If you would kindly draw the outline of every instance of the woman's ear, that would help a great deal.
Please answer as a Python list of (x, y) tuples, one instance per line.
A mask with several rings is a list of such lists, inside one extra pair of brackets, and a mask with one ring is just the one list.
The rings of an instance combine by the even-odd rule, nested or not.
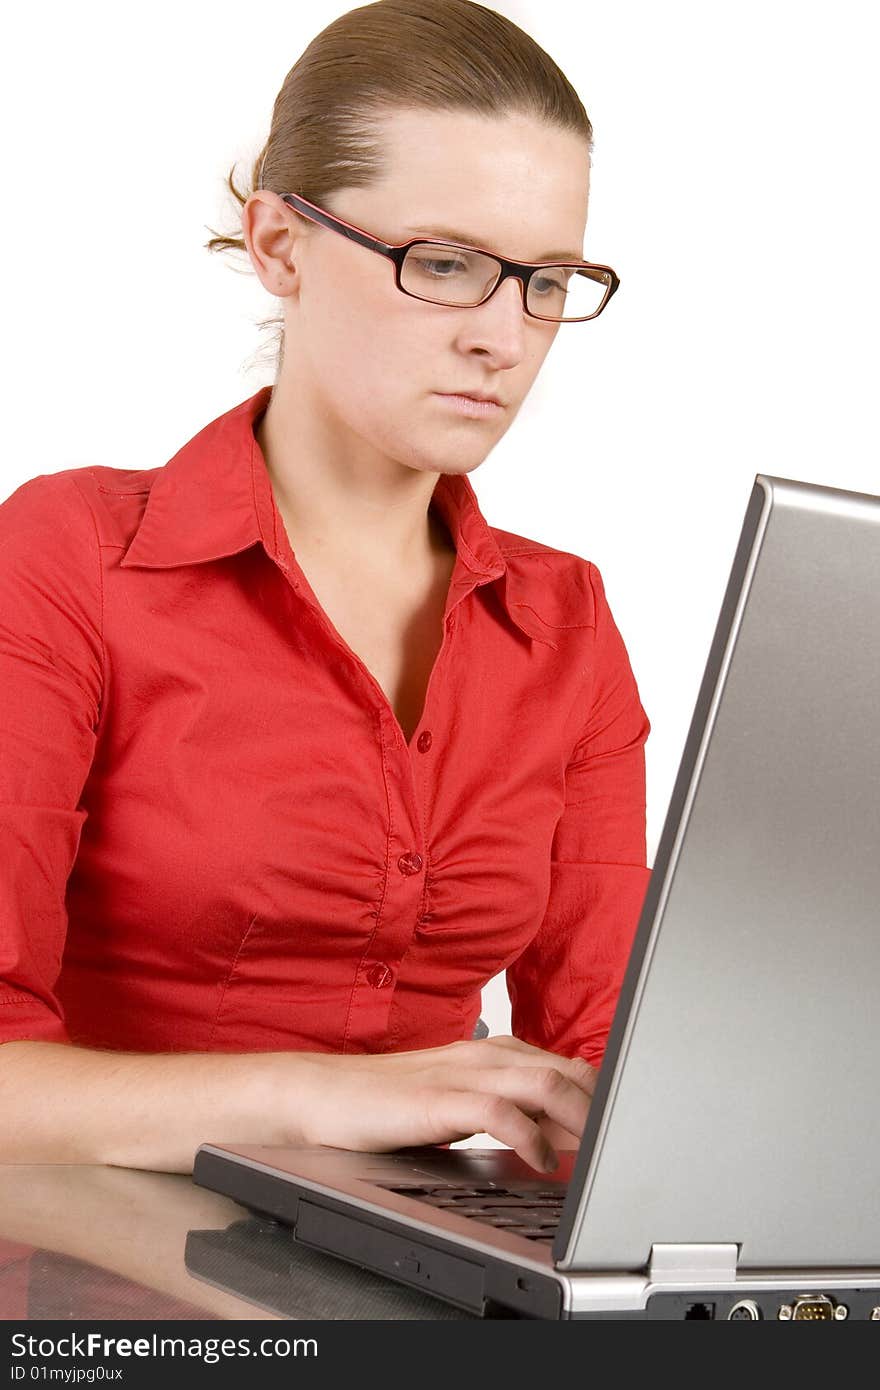
[(299, 283), (297, 256), (306, 234), (303, 220), (274, 193), (268, 190), (257, 190), (249, 196), (242, 210), (242, 229), (244, 241), (254, 269), (266, 291), (276, 297), (287, 297), (296, 293)]

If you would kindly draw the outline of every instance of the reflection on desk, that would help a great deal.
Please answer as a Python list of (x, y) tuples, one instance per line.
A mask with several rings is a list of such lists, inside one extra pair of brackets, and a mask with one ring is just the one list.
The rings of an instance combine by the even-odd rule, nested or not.
[(99, 1266), (50, 1250), (0, 1240), (0, 1320), (6, 1321), (189, 1320), (218, 1320), (220, 1315), (181, 1300), (164, 1296), (157, 1291)]
[(473, 1316), (420, 1292), (390, 1282), (369, 1271), (296, 1243), (290, 1228), (266, 1216), (251, 1215), (220, 1229), (190, 1231), (185, 1250), (186, 1267), (193, 1276), (289, 1319), (465, 1319), (474, 1320)]
[(295, 1243), (288, 1228), (256, 1216), (227, 1198), (194, 1185), (189, 1176), (88, 1165), (0, 1165), (0, 1321), (80, 1320), (357, 1319), (466, 1319), (470, 1316), (435, 1299)]

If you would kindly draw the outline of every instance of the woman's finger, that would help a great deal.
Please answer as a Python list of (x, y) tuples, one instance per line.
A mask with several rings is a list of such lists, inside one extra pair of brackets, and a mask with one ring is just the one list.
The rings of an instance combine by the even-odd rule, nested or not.
[(487, 1070), (494, 1066), (504, 1070), (512, 1066), (526, 1070), (532, 1068), (544, 1069), (551, 1067), (559, 1072), (589, 1098), (593, 1096), (598, 1070), (581, 1058), (566, 1058), (542, 1050), (513, 1037), (500, 1036), (483, 1040), (469, 1041), (444, 1047), (403, 1054), (387, 1054), (377, 1058), (362, 1058), (364, 1064), (376, 1060), (383, 1066), (394, 1057), (401, 1070), (417, 1071), (427, 1076), (445, 1076), (451, 1064), (465, 1075), (474, 1070)]
[[(588, 1114), (590, 1101), (581, 1088), (554, 1067), (546, 1065), (542, 1067), (493, 1067), (469, 1070), (462, 1073), (446, 1075), (448, 1089), (474, 1091), (481, 1095), (501, 1097), (512, 1102), (532, 1118), (545, 1116), (562, 1130), (575, 1135), (582, 1133)], [(431, 1081), (436, 1088), (442, 1076), (439, 1072)]]
[(561, 1126), (546, 1116), (538, 1116), (536, 1122), (544, 1135), (556, 1152), (578, 1150), (581, 1142), (581, 1136), (570, 1131)]
[(470, 1091), (428, 1088), (421, 1095), (427, 1132), (454, 1136), (447, 1140), (436, 1140), (426, 1142), (454, 1142), (484, 1132), (504, 1146), (513, 1150), (530, 1166), (542, 1172), (554, 1172), (558, 1164), (558, 1159), (551, 1145), (535, 1121), (526, 1114), (511, 1100), (502, 1096)]
[(591, 1097), (594, 1091), (598, 1070), (581, 1057), (567, 1058), (538, 1048), (510, 1035), (500, 1035), (479, 1041), (476, 1046), (495, 1044), (506, 1053), (515, 1055), (522, 1065), (546, 1066), (549, 1062)]

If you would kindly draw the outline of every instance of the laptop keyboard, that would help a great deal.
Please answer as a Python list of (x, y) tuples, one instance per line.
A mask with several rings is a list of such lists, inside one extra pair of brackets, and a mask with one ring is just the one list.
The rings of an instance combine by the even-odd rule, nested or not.
[(490, 1226), (506, 1229), (538, 1243), (552, 1244), (559, 1222), (565, 1198), (565, 1188), (528, 1189), (446, 1184), (440, 1186), (382, 1183), (378, 1185), (385, 1189), (423, 1202), (434, 1207), (451, 1211)]

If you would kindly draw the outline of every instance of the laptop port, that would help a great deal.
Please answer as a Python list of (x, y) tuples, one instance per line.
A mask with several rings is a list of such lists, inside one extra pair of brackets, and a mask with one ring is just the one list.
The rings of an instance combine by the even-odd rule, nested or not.
[(758, 1306), (753, 1299), (742, 1299), (732, 1305), (727, 1315), (727, 1320), (759, 1320), (763, 1317)]
[(795, 1298), (793, 1303), (781, 1305), (777, 1316), (779, 1320), (845, 1320), (848, 1315), (848, 1307), (843, 1304), (835, 1304), (830, 1297), (820, 1294), (815, 1295), (802, 1295)]
[(695, 1302), (686, 1306), (684, 1313), (684, 1319), (690, 1319), (711, 1320), (715, 1318), (715, 1304), (706, 1302)]

